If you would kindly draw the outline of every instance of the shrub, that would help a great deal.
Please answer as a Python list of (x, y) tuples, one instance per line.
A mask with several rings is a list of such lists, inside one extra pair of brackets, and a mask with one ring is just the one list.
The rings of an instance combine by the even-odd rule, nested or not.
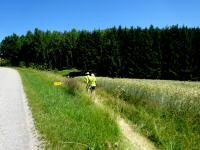
[(19, 67), (23, 67), (21, 68), (26, 67), (26, 63), (24, 61), (20, 61), (19, 63)]
[(31, 68), (41, 70), (48, 70), (48, 68), (47, 64), (39, 64), (31, 63), (30, 66)]
[(0, 66), (10, 66), (11, 64), (9, 60), (0, 58)]

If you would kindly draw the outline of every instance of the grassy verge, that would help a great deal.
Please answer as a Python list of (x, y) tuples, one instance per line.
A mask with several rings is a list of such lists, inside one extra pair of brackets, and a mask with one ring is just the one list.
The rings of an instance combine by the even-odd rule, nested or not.
[[(198, 82), (181, 82), (177, 81), (145, 80), (118, 79), (102, 78), (98, 78), (98, 84), (100, 88), (106, 89), (107, 92), (103, 92), (103, 90), (96, 91), (100, 94), (108, 98), (103, 102), (107, 105), (111, 107), (132, 122), (137, 125), (137, 129), (155, 143), (159, 148), (164, 149), (172, 149), (170, 150), (179, 149), (200, 149), (200, 83)], [(113, 97), (109, 96), (112, 95)]]
[[(60, 87), (53, 86), (53, 81), (61, 81), (65, 82), (63, 78), (50, 72), (38, 71), (31, 69), (19, 68), (18, 71), (20, 72), (29, 102), (35, 121), (36, 127), (44, 140), (46, 141), (46, 148), (49, 149), (106, 149), (110, 146), (110, 149), (114, 149), (115, 143), (119, 142), (121, 137), (120, 132), (117, 125), (112, 117), (108, 113), (103, 110), (99, 108), (93, 103), (85, 92), (81, 91), (78, 87), (78, 83), (72, 80), (67, 82), (69, 84), (68, 86), (64, 85)], [(117, 143), (118, 147), (120, 150), (120, 145)]]

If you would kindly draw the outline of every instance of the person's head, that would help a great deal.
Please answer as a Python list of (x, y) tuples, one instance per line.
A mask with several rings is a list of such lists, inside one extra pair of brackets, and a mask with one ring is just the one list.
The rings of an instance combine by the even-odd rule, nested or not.
[(95, 76), (93, 72), (91, 75), (91, 76)]

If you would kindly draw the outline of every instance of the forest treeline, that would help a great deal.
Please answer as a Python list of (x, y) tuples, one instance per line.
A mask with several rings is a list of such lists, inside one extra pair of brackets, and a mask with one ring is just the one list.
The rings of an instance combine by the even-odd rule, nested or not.
[(19, 36), (15, 34), (5, 37), (0, 44), (0, 48), (1, 58), (9, 60), (12, 65), (17, 66), (21, 64), (28, 66), (37, 66), (54, 69), (77, 68), (83, 71), (91, 70), (99, 75), (105, 76), (118, 77), (144, 78), (161, 79), (193, 80), (200, 80), (200, 27), (195, 28), (181, 27), (176, 25), (170, 27), (162, 28), (162, 29), (151, 26), (149, 28), (131, 27), (129, 28), (115, 27), (103, 30), (84, 31), (86, 30), (78, 31), (74, 29), (70, 31), (61, 32), (53, 31), (43, 31), (36, 28), (33, 32), (29, 31), (25, 35)]

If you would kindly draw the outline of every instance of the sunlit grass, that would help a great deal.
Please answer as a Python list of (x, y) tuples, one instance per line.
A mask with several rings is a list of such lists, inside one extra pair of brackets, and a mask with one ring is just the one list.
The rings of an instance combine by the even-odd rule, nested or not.
[[(200, 83), (198, 82), (190, 82), (155, 80), (124, 79), (98, 78), (98, 86), (103, 88), (107, 90), (109, 94), (114, 96), (116, 98), (107, 97), (109, 98), (103, 102), (113, 108), (115, 111), (120, 113), (131, 121), (138, 126), (136, 128), (162, 149), (200, 149)], [(103, 94), (100, 90), (99, 92)]]
[[(20, 68), (19, 71), (20, 72), (27, 95), (35, 121), (36, 127), (44, 140), (46, 141), (46, 148), (49, 149), (107, 149), (108, 143), (111, 145), (111, 149), (115, 149), (114, 148), (115, 143), (118, 143), (121, 137), (119, 129), (113, 118), (105, 111), (99, 108), (91, 101), (89, 96), (87, 95), (85, 91), (81, 91), (78, 87), (78, 83), (75, 81), (70, 81), (70, 85), (66, 86), (67, 81), (62, 77), (54, 74), (50, 72), (38, 71), (31, 69), (25, 69)], [(64, 86), (53, 86), (53, 81), (62, 81), (64, 84)]]

